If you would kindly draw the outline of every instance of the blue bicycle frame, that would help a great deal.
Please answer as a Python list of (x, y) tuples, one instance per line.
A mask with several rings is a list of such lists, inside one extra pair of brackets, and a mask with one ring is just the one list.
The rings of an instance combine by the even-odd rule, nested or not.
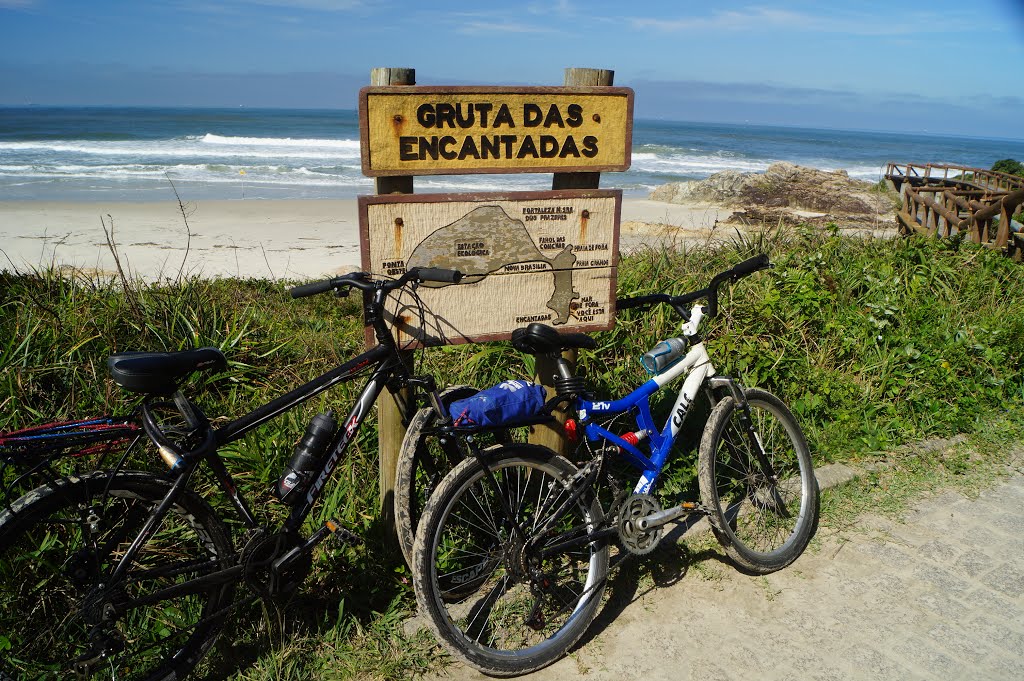
[[(591, 401), (580, 398), (576, 400), (576, 408), (587, 439), (592, 442), (604, 439), (619, 447), (623, 457), (643, 474), (634, 489), (634, 493), (648, 493), (663, 469), (690, 407), (705, 381), (714, 377), (715, 372), (703, 343), (696, 334), (704, 309), (695, 305), (689, 321), (683, 325), (684, 336), (695, 342), (684, 357), (654, 376), (624, 398), (613, 401)], [(646, 433), (650, 440), (651, 456), (646, 456), (634, 444), (593, 422), (593, 418), (607, 416), (634, 410), (638, 428)], [(685, 373), (685, 378), (668, 420), (660, 431), (651, 415), (649, 397)]]

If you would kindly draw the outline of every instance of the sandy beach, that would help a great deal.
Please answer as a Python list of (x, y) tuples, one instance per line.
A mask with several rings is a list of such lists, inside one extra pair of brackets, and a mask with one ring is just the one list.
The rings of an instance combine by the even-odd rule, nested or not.
[[(185, 273), (207, 277), (242, 277), (305, 280), (359, 269), (360, 261), (358, 210), (356, 200), (210, 200), (186, 204), (187, 230), (178, 203), (88, 202), (77, 203), (0, 201), (0, 270), (26, 271), (51, 265), (112, 273), (117, 268), (106, 240), (110, 231), (122, 261), (132, 272), (148, 280), (174, 278), (183, 267)], [(730, 211), (709, 205), (681, 205), (636, 198), (623, 199), (620, 246), (624, 252), (643, 244), (655, 244), (662, 241), (704, 240), (714, 223), (725, 219)]]

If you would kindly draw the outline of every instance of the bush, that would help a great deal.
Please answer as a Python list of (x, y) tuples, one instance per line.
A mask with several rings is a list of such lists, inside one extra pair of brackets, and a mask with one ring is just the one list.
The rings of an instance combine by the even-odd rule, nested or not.
[(990, 170), (1024, 177), (1024, 165), (1013, 159), (1004, 159), (994, 163)]

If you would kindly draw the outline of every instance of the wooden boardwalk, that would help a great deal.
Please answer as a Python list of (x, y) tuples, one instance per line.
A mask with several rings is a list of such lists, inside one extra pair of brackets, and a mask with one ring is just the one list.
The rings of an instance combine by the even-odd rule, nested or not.
[(897, 212), (897, 221), (903, 234), (917, 233), (943, 238), (958, 236), (987, 247), (1003, 250), (1016, 260), (1021, 260), (1024, 253), (1024, 235), (1019, 225), (1012, 224), (1012, 217), (1024, 203), (1024, 178), (995, 171), (947, 164), (918, 164), (889, 162), (885, 178), (902, 197), (902, 207)]

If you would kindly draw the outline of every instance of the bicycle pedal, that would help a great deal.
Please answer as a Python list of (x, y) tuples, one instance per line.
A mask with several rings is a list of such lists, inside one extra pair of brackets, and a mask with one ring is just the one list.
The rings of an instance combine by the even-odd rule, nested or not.
[(326, 520), (325, 525), (335, 538), (345, 544), (352, 545), (362, 545), (364, 542), (362, 537), (353, 531), (341, 525), (333, 520)]

